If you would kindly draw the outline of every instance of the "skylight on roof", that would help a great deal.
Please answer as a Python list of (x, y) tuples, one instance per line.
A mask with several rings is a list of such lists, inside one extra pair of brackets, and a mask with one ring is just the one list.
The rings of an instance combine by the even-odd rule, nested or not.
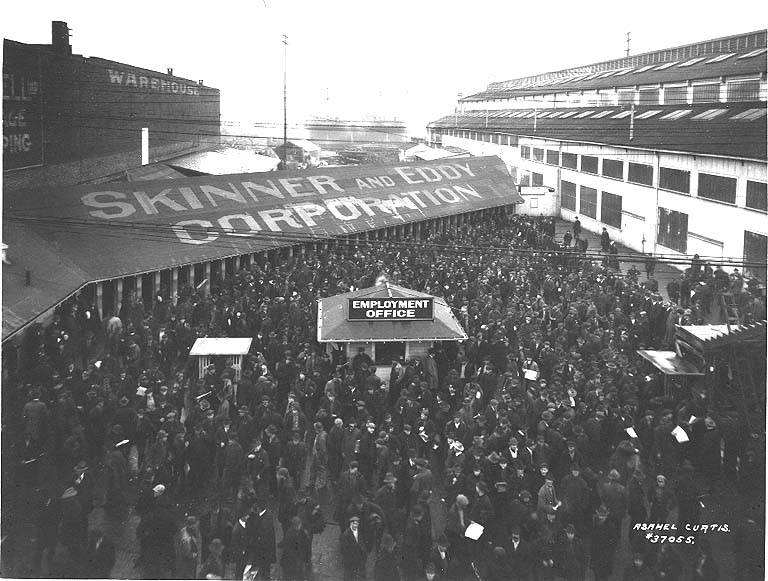
[[(613, 119), (622, 119), (627, 117), (631, 115), (633, 111), (629, 110), (626, 110), (628, 111), (623, 111), (611, 117)], [(598, 116), (593, 117), (598, 119)]]
[(556, 111), (549, 115), (549, 118), (552, 119), (557, 118), (562, 116), (565, 112), (561, 111)]
[(613, 71), (609, 71), (602, 74), (595, 78), (606, 78), (610, 76), (614, 75), (619, 71), (617, 70), (611, 70)]
[(634, 67), (630, 67), (616, 73), (616, 76), (622, 76), (627, 74), (635, 70)]
[(735, 55), (737, 53), (725, 53), (727, 54), (722, 54), (715, 57), (709, 60), (707, 60), (705, 64), (711, 64), (724, 61), (725, 60)]
[(573, 116), (577, 114), (579, 112), (576, 110), (572, 111), (569, 111), (564, 113), (559, 117), (562, 119), (568, 118)]
[(656, 65), (647, 65), (643, 66), (634, 71), (634, 73), (639, 73), (647, 71), (653, 68)]
[(662, 110), (650, 110), (639, 114), (635, 116), (635, 119), (647, 119), (652, 117), (662, 112)]
[(664, 70), (669, 68), (679, 63), (679, 61), (674, 61), (672, 62), (663, 64), (653, 69), (656, 71)]
[(767, 111), (765, 108), (753, 108), (742, 112), (730, 118), (730, 120), (747, 121), (751, 121), (756, 120), (766, 115)]
[(538, 114), (537, 113), (536, 111), (529, 111), (520, 116), (522, 118), (531, 118)]
[(668, 120), (675, 120), (680, 119), (693, 112), (690, 110), (676, 110), (661, 117), (661, 119)]
[(679, 67), (680, 68), (688, 67), (698, 63), (704, 60), (705, 60), (706, 57), (697, 57), (680, 64)]
[(693, 120), (710, 120), (715, 118), (727, 112), (727, 109), (711, 109), (706, 111), (705, 111), (696, 115), (691, 118)]
[(614, 110), (606, 110), (608, 111), (603, 111), (596, 114), (591, 117), (593, 119), (599, 119), (607, 116), (614, 112), (612, 111)]
[(740, 60), (742, 59), (751, 58), (766, 53), (768, 49), (764, 48), (760, 48), (762, 49), (757, 49), (745, 54), (739, 56), (739, 57), (736, 58)]
[(596, 112), (593, 110), (589, 110), (578, 114), (575, 118), (584, 118), (591, 115)]

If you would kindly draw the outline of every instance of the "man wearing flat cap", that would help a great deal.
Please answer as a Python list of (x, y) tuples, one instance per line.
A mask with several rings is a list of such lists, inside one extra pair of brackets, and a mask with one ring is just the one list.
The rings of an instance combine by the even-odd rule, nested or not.
[(347, 527), (342, 534), (341, 539), (341, 556), (344, 573), (344, 581), (364, 581), (366, 577), (366, 562), (368, 551), (364, 543), (360, 529), (360, 517), (357, 515), (352, 515), (348, 520)]

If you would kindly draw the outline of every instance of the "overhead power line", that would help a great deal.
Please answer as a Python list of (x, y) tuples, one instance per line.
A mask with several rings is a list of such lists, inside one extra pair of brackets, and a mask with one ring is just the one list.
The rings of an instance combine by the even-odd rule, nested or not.
[[(223, 244), (224, 240), (238, 241), (247, 240), (268, 243), (273, 246), (311, 242), (324, 242), (332, 239), (357, 244), (387, 244), (463, 254), (468, 252), (481, 253), (516, 253), (524, 255), (582, 256), (595, 260), (603, 260), (607, 255), (598, 251), (589, 250), (585, 253), (575, 253), (569, 250), (551, 250), (516, 248), (502, 246), (467, 244), (443, 244), (418, 240), (358, 240), (356, 235), (329, 235), (324, 233), (284, 232), (244, 232), (219, 228), (202, 228), (198, 230), (205, 234), (215, 234), (224, 239), (221, 244), (214, 241), (206, 244), (207, 247), (233, 249), (231, 244)], [(101, 237), (117, 239), (125, 238), (150, 242), (179, 242), (178, 238), (170, 229), (170, 224), (119, 221), (95, 221), (76, 218), (44, 218), (37, 216), (14, 216), (5, 218), (10, 222), (27, 223), (53, 234), (80, 234), (87, 235), (96, 233)], [(733, 257), (711, 256), (699, 256), (703, 262), (716, 266), (732, 266), (763, 267), (763, 263)], [(657, 253), (654, 257), (658, 263), (687, 264), (694, 258), (690, 255)], [(648, 257), (642, 254), (636, 254), (630, 251), (609, 256), (624, 262), (644, 263)], [(397, 225), (389, 224), (380, 228), (389, 228)]]

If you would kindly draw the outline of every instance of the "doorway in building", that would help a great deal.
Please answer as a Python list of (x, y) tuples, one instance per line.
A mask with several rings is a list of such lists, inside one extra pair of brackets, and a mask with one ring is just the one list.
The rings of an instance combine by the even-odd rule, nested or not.
[(376, 365), (383, 365), (390, 366), (393, 360), (398, 360), (405, 357), (405, 342), (387, 342), (385, 343), (377, 343), (375, 351), (376, 355)]

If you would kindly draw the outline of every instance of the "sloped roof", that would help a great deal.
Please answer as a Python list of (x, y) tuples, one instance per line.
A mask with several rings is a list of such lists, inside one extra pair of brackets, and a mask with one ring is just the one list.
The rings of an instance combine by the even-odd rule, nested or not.
[(677, 356), (676, 351), (637, 350), (637, 353), (652, 364), (659, 370), (666, 375), (679, 376), (684, 375), (700, 376), (704, 374), (697, 369), (693, 364)]
[[(306, 151), (320, 151), (321, 147), (307, 140), (301, 139), (289, 139), (287, 143), (302, 149)], [(282, 142), (274, 148), (277, 149), (282, 148), (283, 145)]]
[[(476, 111), (447, 115), (429, 124), (429, 128), (466, 130), (515, 134), (540, 138), (606, 144), (658, 150), (687, 152), (765, 160), (768, 141), (766, 137), (766, 102), (747, 103), (714, 103), (691, 105), (652, 105), (635, 107), (633, 132), (630, 136), (630, 108), (625, 106), (605, 106), (550, 109), (522, 109), (491, 111)], [(673, 113), (681, 117), (664, 118)]]
[(178, 179), (186, 177), (177, 170), (173, 169), (162, 163), (155, 163), (126, 170), (125, 175), (127, 181), (131, 182), (148, 181), (164, 179)]
[(325, 298), (319, 300), (318, 319), (318, 342), (353, 342), (362, 341), (375, 342), (398, 341), (424, 341), (465, 340), (467, 335), (445, 300), (439, 297), (434, 297), (434, 321), (382, 321), (370, 322), (348, 321), (348, 299), (359, 298), (427, 298), (433, 296), (387, 282), (375, 286)]
[(428, 161), (432, 161), (440, 159), (458, 157), (462, 155), (469, 155), (466, 153), (458, 153), (446, 150), (448, 149), (430, 147), (424, 144), (419, 144), (409, 149), (405, 150), (404, 155), (407, 158), (411, 157)]
[(189, 355), (193, 356), (214, 355), (244, 355), (248, 353), (252, 344), (253, 338), (209, 338), (198, 338), (190, 351)]
[(201, 174), (218, 175), (266, 172), (275, 170), (280, 162), (279, 158), (257, 154), (252, 151), (243, 150), (232, 148), (224, 148), (208, 151), (195, 152), (164, 162), (172, 168), (179, 168)]
[(683, 339), (703, 351), (709, 351), (730, 345), (757, 342), (766, 343), (766, 336), (767, 324), (765, 320), (753, 324), (737, 326), (732, 325), (729, 333), (728, 326), (724, 324), (714, 325), (694, 325), (677, 327), (677, 333)]
[(663, 49), (642, 54), (504, 81), (490, 83), (485, 90), (463, 98), (464, 102), (480, 101), (546, 93), (628, 87), (704, 79), (716, 79), (722, 76), (738, 76), (766, 72), (766, 30), (705, 41), (686, 46)]
[[(2, 269), (3, 339), (89, 283), (329, 238), (352, 236), (371, 230), (523, 202), (506, 167), (498, 157), (475, 157), (458, 160), (374, 165), (129, 182), (11, 191), (3, 196), (3, 242), (9, 245), (8, 256), (13, 264)], [(31, 286), (25, 286), (25, 270), (31, 271)]]

